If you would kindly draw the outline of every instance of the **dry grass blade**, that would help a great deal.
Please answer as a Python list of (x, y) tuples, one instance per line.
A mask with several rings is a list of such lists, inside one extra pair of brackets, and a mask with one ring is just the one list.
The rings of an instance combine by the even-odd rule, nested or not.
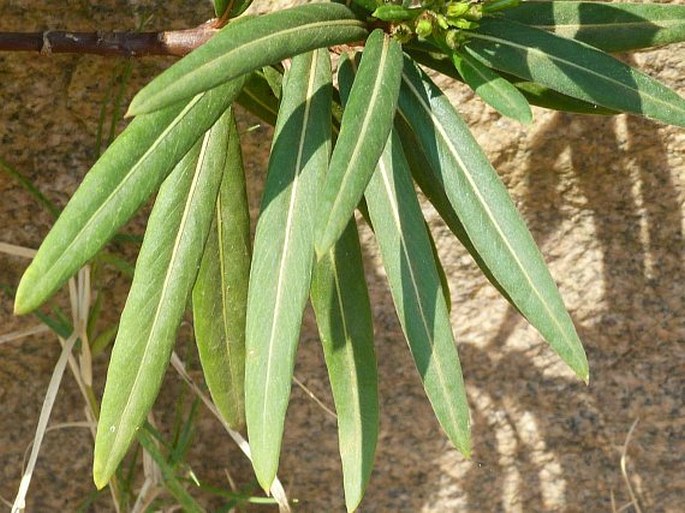
[(36, 255), (36, 250), (4, 242), (0, 242), (0, 253), (10, 254), (9, 255), (32, 259)]
[(64, 343), (62, 351), (58, 360), (54, 368), (44, 400), (35, 435), (31, 452), (27, 466), (22, 476), (18, 491), (12, 506), (12, 513), (19, 513), (25, 511), (27, 493), (35, 467), (40, 449), (47, 427), (48, 422), (66, 366), (69, 355), (78, 337), (75, 331)]
[[(620, 466), (622, 475), (630, 498), (630, 503), (626, 507), (630, 506), (634, 507), (636, 513), (642, 513), (639, 503), (631, 484), (627, 471), (627, 466), (626, 464), (628, 447), (634, 431), (640, 419), (636, 418), (630, 428), (625, 440), (622, 450), (620, 462)], [(622, 507), (619, 511), (623, 510), (625, 507)]]
[[(77, 279), (69, 279), (69, 286), (70, 304), (73, 316), (74, 330), (66, 340), (58, 336), (59, 341), (62, 346), (62, 351), (53, 371), (44, 400), (27, 464), (21, 479), (20, 484), (12, 508), (12, 513), (19, 513), (25, 510), (27, 494), (43, 439), (48, 430), (47, 426), (67, 363), (69, 363), (83, 394), (83, 368), (76, 367), (72, 351), (73, 347), (77, 340), (88, 341), (85, 334), (90, 304), (90, 275), (88, 267), (80, 270)], [(4, 252), (13, 251), (13, 254), (34, 253), (32, 250), (2, 243), (0, 250)], [(85, 424), (92, 429), (91, 422)]]
[(293, 376), (293, 380), (297, 386), (301, 388), (309, 398), (313, 400), (323, 411), (333, 418), (337, 420), (337, 416), (335, 412), (329, 407), (320, 399), (300, 380), (295, 376)]
[(0, 336), (0, 345), (34, 335), (39, 334), (50, 331), (49, 327), (43, 324), (22, 330), (19, 330)]
[[(202, 391), (187, 373), (183, 363), (175, 352), (172, 352), (170, 363), (195, 394), (200, 398), (203, 403), (208, 409), (220, 422), (229, 435), (235, 442), (248, 459), (251, 461), (251, 453), (249, 445), (246, 439), (238, 432), (231, 429), (224, 421), (214, 405), (209, 398)], [(271, 486), (270, 491), (279, 508), (279, 513), (291, 513), (291, 509), (284, 489), (278, 477), (276, 476)]]

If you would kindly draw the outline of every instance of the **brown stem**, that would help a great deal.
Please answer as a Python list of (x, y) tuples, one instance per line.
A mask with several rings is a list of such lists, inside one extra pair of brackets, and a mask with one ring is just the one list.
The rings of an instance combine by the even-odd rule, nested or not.
[(51, 31), (28, 33), (0, 32), (0, 51), (33, 51), (48, 55), (54, 53), (70, 53), (136, 57), (147, 55), (160, 55), (183, 56), (209, 40), (218, 30), (215, 25), (217, 20), (212, 20), (191, 29), (156, 32), (83, 32)]

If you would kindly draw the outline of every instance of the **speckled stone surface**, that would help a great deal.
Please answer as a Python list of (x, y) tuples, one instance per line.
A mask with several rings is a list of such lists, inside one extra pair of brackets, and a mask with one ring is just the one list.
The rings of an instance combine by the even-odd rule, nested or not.
[[(467, 462), (449, 444), (431, 413), (399, 327), (371, 233), (362, 229), (375, 322), (382, 411), (380, 439), (374, 475), (360, 510), (367, 513), (530, 512), (598, 513), (612, 511), (612, 494), (617, 508), (629, 501), (620, 466), (621, 450), (631, 424), (639, 418), (627, 455), (627, 472), (644, 512), (682, 512), (685, 484), (685, 131), (632, 117), (598, 118), (535, 110), (535, 123), (527, 128), (500, 117), (463, 88), (440, 80), (494, 163), (539, 244), (585, 344), (592, 369), (589, 387), (577, 381), (526, 323), (496, 293), (429, 206), (425, 209), (450, 281), (453, 323), (471, 405), (474, 442), (473, 460)], [(109, 85), (123, 61), (96, 57), (0, 54), (0, 157), (30, 178), (48, 198), (63, 206), (96, 157), (95, 143), (98, 115)], [(0, 345), (0, 496), (11, 500), (18, 485), (24, 452), (31, 440), (49, 377), (60, 348), (54, 338), (46, 334)], [(296, 386), (288, 414), (280, 475), (291, 498), (298, 500), (297, 512), (344, 511), (335, 421)], [(134, 29), (155, 12), (147, 28), (183, 27), (202, 22), (211, 15), (208, 3), (111, 1), (0, 2), (0, 30), (90, 29)], [(90, 478), (92, 442), (87, 429), (71, 428), (49, 431), (29, 495), (28, 511), (73, 511), (93, 489)], [(242, 485), (252, 480), (248, 464), (210, 416), (201, 411), (188, 463), (203, 480), (225, 487), (224, 468)], [(53, 222), (16, 183), (0, 172), (0, 241), (36, 248)], [(332, 403), (313, 317), (307, 312), (295, 374), (322, 402)], [(271, 131), (242, 113), (241, 123), (253, 211), (257, 212)], [(640, 53), (629, 60), (685, 95), (685, 45)], [(51, 422), (83, 421), (83, 403), (73, 379), (66, 377)], [(176, 398), (185, 388), (170, 371), (158, 403), (156, 419), (163, 431), (172, 428)], [(5, 288), (0, 291), (0, 335), (35, 325), (36, 318), (13, 318), (11, 300)], [(127, 98), (171, 60), (147, 58), (133, 63), (132, 81), (125, 94)], [(113, 272), (101, 278), (112, 317), (122, 308), (128, 283)], [(0, 254), (0, 286), (15, 288), (27, 261)], [(198, 367), (185, 326), (180, 333), (179, 351), (199, 380)], [(96, 359), (96, 385), (101, 388), (107, 358)], [(143, 233), (143, 214), (126, 226), (130, 233)], [(89, 511), (112, 511), (106, 495)], [(255, 506), (253, 511), (275, 511)]]

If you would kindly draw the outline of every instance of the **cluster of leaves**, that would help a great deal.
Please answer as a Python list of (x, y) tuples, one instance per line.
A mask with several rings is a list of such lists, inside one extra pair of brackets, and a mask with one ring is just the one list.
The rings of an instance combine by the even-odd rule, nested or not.
[[(304, 5), (259, 16), (238, 16), (250, 1), (216, 2), (217, 15), (232, 20), (215, 37), (156, 78), (135, 96), (127, 113), (135, 118), (92, 168), (43, 243), (18, 287), (15, 310), (22, 314), (36, 309), (102, 248), (153, 193), (157, 193), (111, 357), (96, 439), (93, 477), (100, 488), (108, 482), (155, 401), (187, 303), (191, 302), (198, 350), (210, 393), (227, 424), (238, 429), (246, 423), (257, 480), (268, 491), (276, 473), (303, 311), (308, 300), (314, 308), (336, 408), (347, 506), (350, 511), (358, 506), (371, 473), (378, 432), (377, 378), (371, 313), (354, 213), (358, 209), (375, 234), (400, 322), (437, 419), (454, 445), (467, 456), (470, 452), (469, 414), (460, 365), (449, 318), (450, 301), (443, 271), (413, 185), (418, 185), (494, 286), (526, 318), (579, 377), (588, 381), (588, 363), (572, 322), (541, 255), (501, 181), (453, 106), (417, 62), (463, 81), (499, 112), (525, 123), (531, 120), (530, 104), (568, 111), (603, 114), (626, 112), (685, 127), (685, 100), (667, 87), (605, 53), (685, 40), (685, 6), (602, 4), (571, 1), (533, 2), (509, 9), (510, 2), (425, 1), (422, 5), (386, 5), (374, 0)], [(252, 241), (234, 102), (276, 125), (260, 213)], [(335, 88), (328, 48), (354, 45), (341, 56)], [(352, 54), (362, 41), (362, 56)]]

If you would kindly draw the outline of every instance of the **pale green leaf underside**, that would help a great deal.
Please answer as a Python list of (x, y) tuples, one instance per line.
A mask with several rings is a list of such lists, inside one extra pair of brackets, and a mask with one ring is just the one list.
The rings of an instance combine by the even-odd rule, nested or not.
[(354, 211), (374, 170), (391, 129), (397, 104), (402, 64), (402, 50), (399, 44), (385, 35), (381, 30), (375, 30), (367, 41), (356, 76), (342, 118), (340, 133), (335, 146), (319, 203), (316, 230), (318, 255), (324, 255), (342, 233)]
[(256, 234), (248, 297), (246, 337), (246, 421), (255, 472), (261, 486), (268, 491), (277, 470), (286, 410), (289, 400), (295, 353), (299, 337), (302, 315), (308, 296), (314, 258), (314, 222), (318, 180), (326, 168), (330, 152), (331, 122), (331, 71), (327, 50), (295, 56), (285, 83)]
[(216, 203), (212, 227), (209, 233), (197, 279), (193, 289), (193, 313), (195, 337), (205, 379), (214, 403), (228, 426), (238, 431), (244, 425), (245, 316), (251, 251), (250, 244), (250, 222), (245, 180), (237, 128), (232, 114), (224, 122), (224, 171)]
[(423, 215), (411, 182), (408, 168), (399, 139), (393, 132), (365, 193), (367, 204), (398, 316), (426, 391), (437, 418), (453, 444), (467, 457), (471, 450), (468, 405), (458, 356), (452, 332), (450, 320)]
[(472, 34), (466, 46), (486, 64), (491, 67), (549, 87), (564, 94), (611, 109), (633, 113), (674, 125), (685, 126), (685, 100), (672, 90), (647, 75), (628, 66), (609, 55), (586, 44), (571, 40), (509, 20), (490, 18), (482, 22)]
[(122, 225), (132, 217), (138, 209), (158, 187), (174, 166), (201, 136), (230, 105), (239, 92), (244, 82), (242, 78), (196, 96), (184, 105), (176, 105), (158, 112), (136, 118), (112, 144), (90, 170), (42, 244), (37, 254), (22, 278), (17, 292), (15, 308), (17, 313), (29, 313), (45, 301), (81, 267), (105, 245)]
[(582, 346), (554, 282), (534, 241), (499, 178), (468, 129), (448, 100), (430, 80), (411, 61), (406, 61), (399, 106), (402, 115), (411, 125), (425, 155), (430, 161), (430, 168), (441, 174), (438, 178), (474, 247), (494, 277), (520, 311), (570, 367), (584, 380), (588, 380), (588, 364)]
[(230, 23), (209, 41), (166, 70), (138, 93), (131, 103), (128, 114), (133, 115), (156, 110), (259, 68), (311, 50), (365, 39), (367, 33), (363, 23), (356, 19), (352, 11), (343, 5), (331, 3), (304, 5)]
[(678, 42), (685, 40), (685, 5), (588, 2), (565, 1), (543, 2), (534, 1), (524, 3), (516, 8), (504, 10), (501, 14), (508, 19), (541, 29), (553, 32), (560, 36), (578, 40), (608, 52), (621, 52)]
[(315, 312), (338, 419), (339, 449), (342, 463), (346, 506), (348, 511), (354, 511), (360, 503), (372, 472), (379, 427), (378, 382), (375, 355), (373, 345), (373, 328), (370, 302), (364, 276), (362, 258), (355, 222), (353, 219), (332, 249), (316, 263), (311, 290), (311, 302)]
[(186, 307), (200, 262), (204, 245), (213, 217), (215, 203), (222, 175), (225, 152), (224, 121), (216, 124), (181, 161), (163, 183), (152, 210), (138, 259), (131, 289), (121, 316), (119, 329), (110, 359), (95, 443), (93, 473), (96, 486), (101, 489), (116, 470), (155, 400), (176, 338), (176, 333)]

